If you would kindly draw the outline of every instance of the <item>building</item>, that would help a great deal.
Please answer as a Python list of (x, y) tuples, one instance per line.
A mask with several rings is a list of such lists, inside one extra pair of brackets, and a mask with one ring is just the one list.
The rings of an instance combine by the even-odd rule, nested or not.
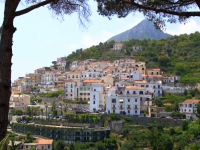
[(186, 119), (191, 120), (195, 120), (197, 119), (196, 115), (197, 111), (197, 105), (200, 101), (200, 100), (194, 99), (186, 99), (188, 100), (183, 101), (185, 102), (179, 103), (179, 109), (180, 113), (183, 113), (186, 117)]
[(37, 150), (52, 150), (53, 148), (53, 140), (49, 139), (39, 139), (37, 145), (38, 143), (37, 148)]
[(26, 74), (25, 78), (26, 76), (34, 86), (36, 86), (41, 83), (41, 74), (32, 73)]
[(116, 42), (115, 44), (114, 42), (113, 49), (114, 50), (121, 50), (123, 47), (123, 43), (121, 42)]
[(159, 107), (155, 105), (153, 106), (149, 106), (148, 109), (148, 117), (162, 117), (161, 114), (162, 113), (166, 112), (165, 111), (165, 108), (163, 107)]
[(91, 87), (92, 91), (91, 89), (90, 96), (90, 110), (95, 110), (93, 111), (98, 110), (103, 110), (104, 106), (104, 98), (103, 91), (104, 93), (103, 83), (93, 83)]
[(79, 87), (77, 83), (78, 81), (74, 79), (75, 80), (71, 79), (69, 81), (68, 79), (65, 83), (65, 99), (73, 100), (78, 99), (79, 99)]
[(142, 52), (142, 47), (140, 46), (133, 46), (132, 49), (133, 52)]
[(47, 71), (46, 73), (41, 76), (41, 84), (54, 84), (52, 85), (56, 84), (54, 83), (58, 81), (58, 77), (62, 74), (61, 73), (60, 71)]
[(30, 105), (30, 97), (29, 95), (21, 94), (12, 94), (10, 98), (9, 105), (10, 108), (17, 109), (25, 110), (28, 105)]
[[(84, 126), (79, 127), (59, 126), (45, 125), (39, 124), (35, 125), (31, 124), (24, 124), (13, 122), (11, 128), (12, 126), (12, 131), (19, 133), (27, 133), (29, 130), (33, 135), (37, 136), (38, 135), (43, 137), (50, 138), (54, 140), (61, 140), (66, 141), (67, 145), (68, 144), (76, 142), (95, 142), (103, 140), (104, 138), (108, 138), (110, 134), (110, 128), (106, 127), (84, 128), (86, 127)], [(47, 142), (45, 145), (45, 142), (41, 144), (40, 145), (38, 141), (38, 145), (44, 146), (49, 145), (50, 145), (50, 140), (47, 145)], [(80, 126), (81, 122), (79, 125)]]

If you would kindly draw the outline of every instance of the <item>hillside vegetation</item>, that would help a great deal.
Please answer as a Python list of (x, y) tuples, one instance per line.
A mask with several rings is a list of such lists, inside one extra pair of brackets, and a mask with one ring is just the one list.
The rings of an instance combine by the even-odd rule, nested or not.
[[(148, 40), (150, 39), (141, 40), (133, 39), (129, 41), (123, 42), (125, 46), (123, 50), (117, 52), (110, 49), (113, 47), (114, 41), (103, 43), (99, 43), (99, 45), (93, 46), (84, 50), (83, 49), (79, 49), (72, 53), (73, 54), (68, 55), (67, 60), (73, 61), (78, 60), (83, 60), (91, 58), (99, 60), (108, 60), (112, 61), (121, 58), (129, 57), (134, 58), (139, 61), (145, 61), (148, 68), (160, 67), (164, 73), (164, 74), (169, 75), (180, 75), (182, 78), (180, 82), (187, 83), (195, 83), (200, 82), (200, 51), (200, 35), (199, 31), (189, 35), (185, 34), (178, 36), (174, 36), (166, 39), (158, 40)], [(141, 52), (135, 53), (131, 51), (132, 46), (142, 46), (143, 51)]]

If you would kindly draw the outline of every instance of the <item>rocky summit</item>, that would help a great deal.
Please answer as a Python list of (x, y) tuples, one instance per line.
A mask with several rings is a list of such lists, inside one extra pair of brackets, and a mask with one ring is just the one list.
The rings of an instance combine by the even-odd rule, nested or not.
[(154, 24), (154, 23), (146, 19), (145, 19), (138, 24), (132, 28), (126, 31), (114, 36), (107, 40), (108, 41), (110, 41), (114, 40), (116, 42), (128, 41), (132, 39), (137, 39), (141, 40), (146, 39), (153, 39), (158, 40), (170, 37), (172, 35), (165, 33), (161, 30), (157, 29)]

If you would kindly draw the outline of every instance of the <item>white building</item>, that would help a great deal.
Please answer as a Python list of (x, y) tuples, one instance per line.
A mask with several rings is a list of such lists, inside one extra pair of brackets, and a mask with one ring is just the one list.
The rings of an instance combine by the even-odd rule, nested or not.
[(130, 73), (130, 81), (141, 80), (143, 79), (142, 75), (139, 70), (136, 70)]
[(101, 74), (98, 70), (98, 72), (94, 71), (83, 71), (82, 73), (81, 80), (90, 79), (100, 79), (102, 76), (102, 72)]
[(123, 94), (119, 95), (115, 93), (117, 93), (115, 87), (112, 87), (108, 92), (108, 96), (106, 100), (106, 112), (109, 113), (125, 114), (128, 115), (140, 115), (140, 100), (139, 96), (134, 95), (136, 96), (124, 95), (126, 94), (122, 95)]
[(103, 83), (93, 83), (92, 86), (92, 91), (90, 93), (90, 110), (102, 110), (104, 107), (104, 98), (103, 91), (104, 93)]
[(56, 84), (54, 83), (58, 81), (58, 78), (61, 74), (61, 72), (47, 71), (49, 72), (47, 72), (41, 76), (41, 84)]
[(198, 118), (196, 117), (197, 109), (196, 107), (197, 105), (200, 101), (200, 100), (194, 99), (189, 99), (185, 100), (183, 103), (179, 103), (179, 109), (180, 113), (186, 114), (185, 115), (187, 120), (188, 119), (195, 120)]
[(67, 80), (65, 83), (65, 99), (73, 100), (78, 99), (79, 95), (79, 87), (77, 85), (77, 80), (75, 80), (69, 79), (71, 80)]
[(152, 100), (151, 102), (152, 97), (151, 94), (147, 93), (146, 94), (146, 89), (145, 87), (131, 86), (127, 86), (121, 82), (116, 84), (116, 87), (111, 88), (108, 92), (108, 96), (106, 100), (106, 111), (109, 113), (113, 113), (131, 115), (140, 115), (141, 108), (145, 108), (147, 110), (148, 105), (152, 105)]

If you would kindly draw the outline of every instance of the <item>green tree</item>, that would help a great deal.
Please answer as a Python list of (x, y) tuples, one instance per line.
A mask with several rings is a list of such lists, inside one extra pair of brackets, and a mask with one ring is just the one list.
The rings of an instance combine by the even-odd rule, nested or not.
[(95, 148), (96, 146), (97, 150), (105, 150), (106, 148), (105, 149), (105, 144), (102, 142), (100, 141), (95, 143)]
[(200, 117), (200, 102), (199, 102), (196, 107), (197, 109), (196, 115), (199, 119)]
[(54, 145), (54, 149), (57, 150), (64, 150), (64, 149), (66, 145), (64, 141), (58, 140), (60, 141), (56, 141)]
[(184, 90), (184, 95), (187, 96), (188, 92), (187, 93), (187, 89)]
[(191, 16), (200, 16), (200, 11), (194, 12), (193, 11), (188, 9), (189, 6), (194, 7), (195, 7), (196, 4), (200, 9), (200, 2), (197, 0), (188, 1), (190, 0), (182, 1), (183, 0), (173, 1), (164, 1), (160, 0), (152, 1), (149, 0), (145, 1), (135, 1), (137, 0), (129, 1), (116, 1), (98, 0), (98, 11), (100, 15), (106, 16), (110, 18), (114, 15), (117, 15), (119, 18), (126, 17), (128, 14), (137, 12), (138, 11), (144, 15), (147, 18), (154, 21), (158, 28), (163, 28), (165, 24), (166, 19), (167, 20), (171, 23), (176, 23), (177, 20), (182, 21), (186, 21), (187, 18)]
[[(52, 0), (46, 0), (42, 1), (38, 0), (7, 0), (3, 1), (5, 3), (4, 10), (4, 14), (2, 26), (0, 28), (0, 61), (1, 59), (0, 68), (0, 86), (0, 92), (0, 108), (0, 113), (3, 117), (0, 117), (0, 122), (4, 122), (5, 123), (1, 124), (0, 133), (0, 140), (4, 138), (5, 137), (7, 132), (9, 103), (9, 101), (11, 93), (10, 91), (11, 87), (11, 67), (12, 65), (11, 60), (13, 53), (12, 55), (13, 36), (16, 29), (14, 26), (14, 18), (15, 20), (17, 16), (18, 17), (43, 6), (47, 6), (48, 4), (48, 7), (55, 15), (63, 17), (65, 15), (69, 15), (77, 11), (80, 21), (81, 24), (84, 24), (85, 21), (88, 21), (88, 18), (91, 14), (87, 1), (83, 0), (82, 1), (78, 0), (67, 1), (57, 0), (58, 1)], [(24, 3), (28, 4), (28, 7), (22, 10), (17, 9), (19, 4), (20, 3)], [(84, 18), (85, 20), (81, 19)]]
[(21, 110), (15, 110), (13, 113), (13, 115), (18, 115), (19, 116), (23, 115), (23, 111)]
[(106, 148), (110, 150), (114, 150), (117, 149), (117, 144), (116, 139), (114, 134), (110, 134), (110, 137), (109, 138), (105, 138), (103, 141), (105, 145)]
[(173, 144), (172, 140), (169, 135), (165, 133), (161, 133), (161, 131), (156, 130), (152, 130), (149, 134), (149, 139), (148, 137), (150, 144), (150, 148), (151, 146), (152, 150), (172, 150), (173, 148)]

